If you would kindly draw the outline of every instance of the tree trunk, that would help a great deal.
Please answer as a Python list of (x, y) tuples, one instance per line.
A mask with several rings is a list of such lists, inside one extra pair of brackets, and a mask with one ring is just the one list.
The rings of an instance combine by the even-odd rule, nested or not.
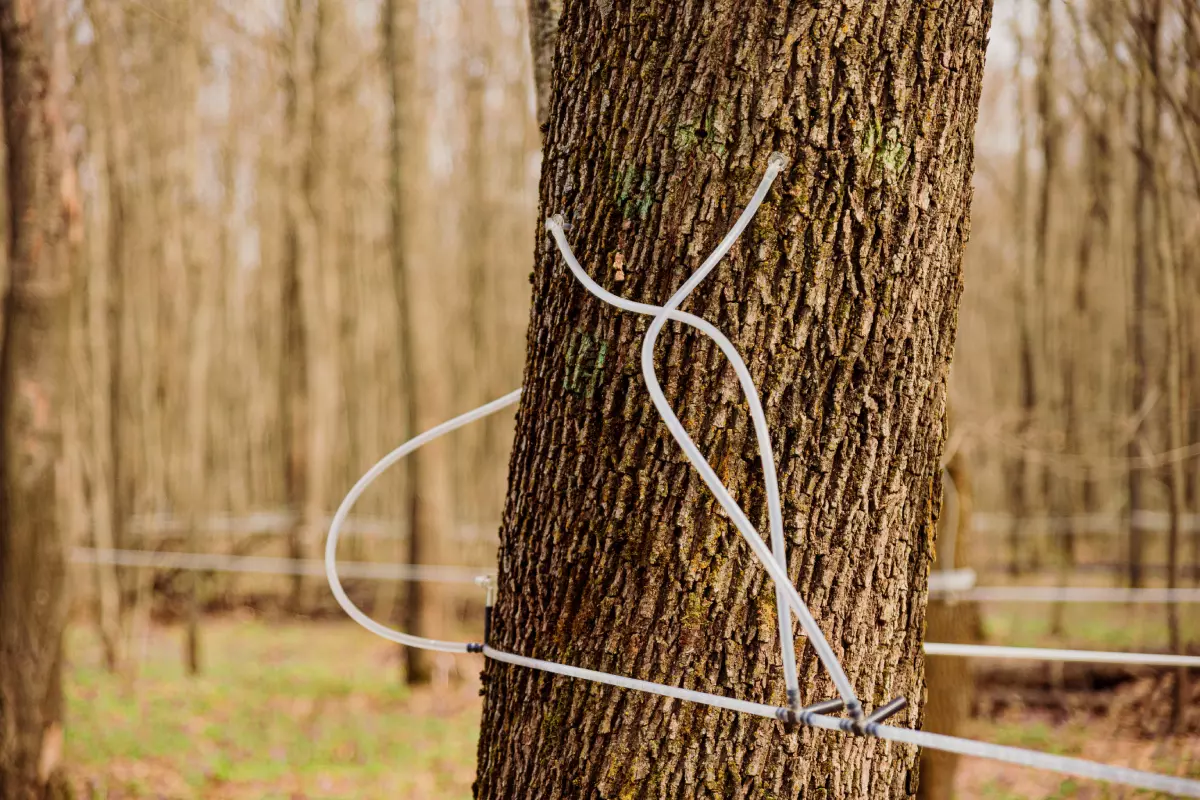
[[(1037, 344), (1042, 370), (1038, 383), (1045, 387), (1040, 396), (1040, 419), (1055, 420), (1055, 411), (1049, 377), (1055, 371), (1052, 359), (1061, 349), (1050, 346), (1053, 336), (1047, 288), (1051, 269), (1053, 219), (1055, 207), (1053, 190), (1057, 180), (1060, 143), (1060, 124), (1056, 107), (1055, 16), (1051, 0), (1039, 0), (1037, 72), (1035, 94), (1041, 161), (1038, 189), (1034, 249), (1034, 304), (1037, 309)], [(1070, 506), (1063, 508), (1064, 493), (1052, 486), (1049, 466), (1043, 461), (1037, 467), (1043, 503), (1041, 509), (1048, 518), (1067, 517), (1073, 512)], [(1050, 542), (1056, 543), (1059, 580), (1065, 583), (1068, 566), (1072, 558), (1072, 534), (1055, 529), (1052, 524), (1046, 532)], [(1052, 614), (1051, 628), (1056, 633), (1062, 633), (1062, 604), (1056, 604)], [(1070, 368), (1065, 364), (1061, 374), (1069, 374)], [(1070, 362), (1068, 353), (1063, 361)]]
[[(938, 501), (947, 371), (955, 334), (973, 163), (973, 138), (991, 4), (986, 0), (899, 9), (871, 0), (854, 8), (770, 2), (624, 3), (578, 0), (563, 10), (543, 164), (541, 211), (566, 213), (577, 250), (601, 282), (631, 299), (662, 304), (716, 244), (753, 191), (774, 149), (791, 160), (745, 236), (688, 307), (730, 334), (759, 385), (776, 451), (790, 543), (790, 572), (869, 708), (901, 694), (915, 705), (897, 724), (918, 724), (923, 690), (921, 647), (927, 577)], [(500, 593), (490, 644), (511, 652), (777, 704), (784, 702), (773, 589), (654, 413), (637, 368), (644, 321), (604, 306), (573, 281), (543, 234), (537, 250), (527, 363), (500, 548)], [(489, 662), (476, 797), (901, 797), (916, 791), (915, 750), (781, 725)], [(766, 509), (750, 429), (734, 376), (708, 341), (672, 328), (660, 351), (661, 379), (675, 408), (752, 520), (766, 529)], [(806, 703), (831, 697), (833, 685), (801, 638), (800, 661)], [(623, 256), (625, 281), (614, 282), (617, 253)]]
[(1128, 476), (1129, 492), (1129, 582), (1132, 587), (1140, 587), (1144, 580), (1144, 533), (1135, 523), (1133, 514), (1144, 508), (1146, 496), (1143, 472), (1134, 464), (1151, 434), (1147, 422), (1136, 423), (1155, 383), (1147, 344), (1151, 337), (1148, 328), (1152, 314), (1149, 307), (1150, 287), (1158, 266), (1156, 256), (1158, 216), (1159, 212), (1155, 163), (1158, 153), (1160, 134), (1158, 90), (1155, 79), (1160, 47), (1161, 0), (1141, 0), (1134, 17), (1140, 70), (1137, 98), (1136, 159), (1136, 185), (1134, 194), (1135, 256), (1132, 281), (1131, 353), (1134, 371), (1131, 392), (1130, 412), (1137, 426), (1130, 436), (1127, 454), (1130, 464)]
[[(1184, 308), (1182, 316), (1185, 323), (1185, 340), (1188, 344), (1186, 372), (1190, 379), (1188, 383), (1188, 411), (1189, 429), (1185, 436), (1188, 442), (1200, 442), (1200, 304), (1195, 300), (1200, 294), (1200, 270), (1191, 269), (1182, 276), (1180, 289), (1190, 301)], [(1188, 123), (1191, 127), (1194, 141), (1200, 141), (1200, 4), (1190, 4), (1184, 17), (1185, 31), (1185, 52), (1188, 78), (1186, 99), (1188, 107), (1195, 110)], [(1186, 464), (1186, 503), (1193, 515), (1193, 526), (1200, 524), (1200, 457), (1189, 459)], [(1193, 527), (1191, 538), (1191, 570), (1194, 585), (1200, 585), (1200, 531)], [(1193, 226), (1190, 233), (1190, 242), (1200, 242), (1200, 230)]]
[[(1155, 137), (1152, 150), (1146, 154), (1154, 175), (1157, 202), (1155, 220), (1155, 255), (1162, 281), (1162, 300), (1165, 313), (1166, 342), (1162, 382), (1165, 391), (1166, 419), (1166, 451), (1171, 454), (1162, 470), (1162, 478), (1167, 491), (1168, 528), (1166, 560), (1166, 587), (1174, 590), (1179, 584), (1179, 564), (1182, 518), (1185, 511), (1185, 479), (1184, 464), (1177, 454), (1185, 447), (1184, 412), (1186, 393), (1183, 365), (1186, 347), (1183, 336), (1181, 276), (1174, 259), (1173, 226), (1174, 215), (1173, 190), (1164, 171), (1167, 167), (1160, 137)], [(1163, 65), (1158, 44), (1153, 42), (1148, 48), (1145, 80), (1150, 80), (1155, 88), (1152, 95), (1152, 113), (1160, 120), (1163, 112)], [(1176, 668), (1174, 678), (1174, 695), (1169, 722), (1171, 733), (1180, 732), (1188, 695), (1186, 691), (1187, 669)], [(1183, 652), (1178, 603), (1166, 603), (1169, 650), (1178, 653)], [(1144, 11), (1146, 25), (1157, 32), (1163, 10), (1160, 2), (1151, 2)]]
[[(971, 660), (962, 657), (930, 657), (926, 663), (927, 700), (924, 724), (926, 730), (949, 735), (961, 735), (963, 726), (970, 716), (974, 689), (974, 674)], [(939, 526), (939, 537), (953, 529), (955, 538), (952, 562), (940, 567), (947, 570), (970, 567), (971, 518), (973, 513), (973, 488), (965, 453), (960, 446), (946, 467), (953, 482), (954, 500), (953, 515)], [(929, 600), (926, 619), (926, 638), (933, 641), (970, 644), (982, 641), (982, 621), (978, 603), (949, 597), (941, 597)], [(918, 797), (924, 800), (951, 800), (954, 796), (954, 783), (960, 756), (927, 749), (921, 752)], [(939, 560), (945, 553), (944, 542), (938, 541)]]
[[(1015, 287), (1015, 306), (1019, 343), (1018, 399), (1020, 411), (1017, 431), (1020, 450), (1013, 460), (1011, 485), (1012, 493), (1011, 523), (1009, 533), (1009, 574), (1016, 577), (1024, 570), (1022, 550), (1022, 533), (1027, 531), (1032, 508), (1030, 483), (1035, 464), (1029, 453), (1030, 441), (1037, 405), (1037, 379), (1035, 367), (1035, 316), (1033, 311), (1035, 303), (1034, 267), (1027, 256), (1028, 222), (1027, 207), (1029, 174), (1028, 157), (1028, 134), (1026, 93), (1018, 59), (1013, 75), (1018, 97), (1017, 120), (1019, 128), (1013, 213), (1016, 219), (1018, 258), (1018, 272)], [(1015, 34), (1019, 55), (1024, 47), (1023, 38), (1018, 30)]]
[[(121, 490), (124, 461), (120, 448), (121, 394), (123, 386), (121, 320), (122, 315), (124, 242), (129, 192), (124, 174), (130, 166), (126, 121), (111, 40), (113, 29), (110, 6), (90, 0), (85, 6), (93, 29), (93, 48), (100, 91), (96, 93), (96, 104), (103, 133), (108, 225), (105, 232), (106, 262), (88, 276), (87, 343), (91, 375), (87, 403), (93, 466), (89, 474), (90, 524), (93, 545), (101, 550), (122, 546), (126, 512)], [(99, 563), (93, 566), (96, 583), (96, 615), (107, 667), (114, 671), (124, 666), (128, 619), (118, 567)]]
[[(469, 23), (478, 49), (464, 65), (462, 112), (467, 131), (464, 145), (461, 214), (462, 247), (466, 298), (463, 304), (467, 318), (463, 322), (467, 335), (462, 345), (469, 355), (462, 368), (459, 391), (468, 396), (492, 397), (502, 392), (495, 389), (492, 375), (498, 363), (491, 320), (496, 316), (497, 286), (493, 274), (496, 270), (495, 218), (499, 216), (499, 207), (491, 201), (490, 190), (494, 178), (489, 172), (489, 144), (495, 142), (495, 132), (488, 127), (486, 103), (490, 56), (487, 40), (493, 35), (494, 20), (486, 6), (473, 13)], [(462, 451), (471, 469), (462, 475), (472, 488), (486, 486), (481, 466), (504, 458), (500, 452), (488, 451), (492, 420), (488, 419), (460, 435), (469, 439)], [(474, 524), (484, 523), (476, 498), (479, 491), (470, 491), (458, 509), (459, 515)]]
[[(302, 557), (307, 559), (322, 536), (330, 509), (335, 459), (339, 454), (337, 446), (341, 385), (340, 362), (341, 336), (339, 264), (337, 260), (336, 179), (331, 120), (334, 115), (336, 30), (342, 4), (324, 0), (310, 2), (312, 22), (309, 71), (308, 146), (302, 177), (304, 217), (311, 228), (312, 251), (299, 261), (301, 299), (305, 329), (307, 396), (309, 407), (306, 429), (306, 486), (301, 511), (303, 531), (300, 541)], [(296, 606), (300, 610), (309, 607), (316, 584), (308, 580)]]
[[(313, 209), (317, 148), (314, 124), (320, 112), (316, 109), (315, 84), (320, 78), (320, 19), (303, 0), (291, 0), (288, 6), (288, 64), (285, 80), (285, 127), (287, 140), (283, 278), (282, 282), (284, 326), (281, 392), (281, 403), (286, 446), (285, 489), (287, 503), (296, 520), (288, 535), (288, 557), (304, 559), (321, 500), (314, 496), (321, 482), (317, 476), (323, 455), (320, 429), (329, 422), (322, 419), (316, 394), (322, 390), (318, 350), (334, 343), (322, 343), (319, 319), (320, 287), (313, 285), (320, 272), (321, 239)], [(294, 613), (304, 609), (308, 582), (302, 575), (292, 577), (289, 606)]]
[(0, 360), (0, 799), (25, 800), (59, 796), (65, 786), (61, 765), (62, 742), (61, 664), (66, 608), (66, 533), (58, 518), (57, 476), (61, 459), (61, 423), (66, 383), (70, 239), (78, 219), (78, 199), (68, 150), (63, 92), (65, 56), (61, 6), (51, 0), (0, 4), (0, 61), (2, 68), (9, 222), (7, 249), (10, 277), (4, 297), (4, 332)]
[[(403, 178), (417, 165), (418, 126), (411, 109), (415, 88), (416, 5), (410, 0), (387, 0), (384, 9), (384, 36), (392, 103), (391, 136), (392, 245), (393, 275), (399, 307), (399, 343), (402, 353), (409, 436), (438, 423), (445, 410), (436, 331), (436, 312), (429, 307), (429, 294), (421, 291), (422, 273), (408, 255), (408, 206)], [(447, 452), (444, 443), (435, 443), (410, 457), (405, 507), (408, 518), (408, 564), (438, 563), (437, 550), (450, 529)], [(433, 635), (439, 620), (440, 608), (437, 588), (429, 583), (412, 582), (408, 585), (403, 617), (406, 630), (416, 635)], [(405, 676), (410, 684), (429, 683), (434, 666), (429, 651), (405, 648)]]
[[(1096, 445), (1085, 435), (1088, 421), (1096, 419), (1097, 397), (1102, 396), (1101, 382), (1097, 380), (1093, 352), (1097, 321), (1091, 307), (1092, 281), (1119, 246), (1114, 233), (1113, 211), (1117, 181), (1115, 137), (1121, 126), (1120, 99), (1116, 83), (1116, 48), (1117, 26), (1115, 0), (1108, 0), (1085, 10), (1092, 27), (1097, 31), (1105, 58), (1088, 84), (1088, 92), (1096, 101), (1093, 113), (1085, 115), (1085, 168), (1088, 203), (1077, 250), (1078, 263), (1072, 290), (1073, 333), (1063, 370), (1064, 406), (1066, 410), (1065, 449), (1071, 453), (1085, 453)], [(1086, 463), (1082, 470), (1077, 504), (1073, 513), (1088, 515), (1097, 511), (1097, 477)], [(1066, 553), (1068, 562), (1073, 568), (1078, 550), (1077, 538), (1081, 532), (1073, 522), (1067, 532)], [(1085, 35), (1076, 28), (1076, 37)]]
[[(213, 410), (209, 390), (209, 375), (212, 358), (212, 330), (219, 261), (198, 256), (199, 237), (197, 230), (200, 220), (194, 209), (200, 204), (196, 201), (200, 118), (195, 104), (187, 104), (181, 112), (179, 149), (182, 161), (173, 176), (185, 206), (176, 212), (179, 226), (178, 240), (182, 245), (181, 262), (186, 269), (179, 287), (187, 292), (190, 305), (183, 350), (186, 355), (186, 371), (182, 377), (186, 392), (182, 423), (187, 482), (183, 488), (181, 505), (186, 515), (188, 551), (203, 552), (200, 529), (211, 506), (211, 481), (209, 473), (209, 417)], [(182, 41), (177, 46), (178, 89), (183, 97), (195, 97), (203, 84), (198, 48), (201, 22), (194, 6), (179, 15)], [(198, 675), (202, 668), (201, 618), (204, 587), (200, 571), (192, 570), (185, 573), (185, 666), (189, 675)]]
[(551, 73), (559, 23), (562, 11), (563, 0), (528, 0), (528, 22), (536, 98), (536, 117), (539, 130), (544, 131), (548, 120), (550, 93)]

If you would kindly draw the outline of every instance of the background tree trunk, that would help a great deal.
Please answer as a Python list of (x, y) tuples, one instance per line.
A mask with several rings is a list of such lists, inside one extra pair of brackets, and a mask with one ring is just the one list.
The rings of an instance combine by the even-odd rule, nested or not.
[(528, 0), (528, 22), (536, 98), (536, 116), (538, 128), (543, 131), (548, 120), (552, 68), (559, 22), (562, 11), (563, 0)]
[(62, 737), (61, 663), (66, 607), (65, 529), (60, 519), (57, 477), (62, 456), (61, 425), (65, 400), (70, 271), (70, 238), (78, 229), (79, 200), (67, 140), (64, 93), (66, 77), (62, 7), (53, 1), (0, 4), (0, 62), (2, 68), (9, 234), (6, 244), (10, 275), (4, 298), (4, 332), (0, 354), (0, 799), (26, 800), (58, 796), (66, 789), (61, 767)]
[[(182, 506), (187, 516), (188, 550), (201, 553), (203, 547), (200, 530), (213, 498), (210, 490), (208, 441), (210, 408), (209, 383), (215, 297), (218, 291), (219, 263), (200, 258), (198, 224), (192, 209), (198, 207), (196, 174), (199, 169), (199, 119), (197, 109), (192, 105), (183, 110), (180, 122), (181, 163), (175, 176), (178, 194), (185, 200), (177, 213), (181, 248), (180, 261), (186, 270), (180, 284), (187, 292), (190, 302), (189, 317), (186, 335), (186, 396), (183, 418), (187, 483), (182, 490)], [(177, 47), (178, 83), (186, 96), (193, 96), (203, 84), (198, 50), (200, 40), (198, 2), (185, 9), (181, 25), (181, 41)], [(202, 573), (192, 570), (186, 576), (185, 620), (186, 628), (184, 662), (189, 675), (198, 675), (202, 668), (201, 617), (203, 601)]]
[[(974, 673), (971, 659), (956, 657), (933, 657), (926, 660), (927, 695), (924, 724), (925, 729), (949, 735), (962, 735), (964, 723), (970, 718), (974, 687)], [(953, 562), (941, 565), (942, 570), (970, 567), (971, 516), (974, 510), (973, 491), (969, 467), (964, 450), (960, 445), (946, 467), (953, 482), (953, 507), (943, 502), (943, 516), (950, 515), (939, 524), (938, 559), (948, 556), (943, 538), (954, 531)], [(979, 643), (983, 640), (982, 620), (978, 603), (944, 596), (930, 599), (927, 610), (925, 638), (931, 641), (955, 643)], [(920, 760), (920, 781), (918, 795), (923, 800), (949, 800), (954, 797), (954, 783), (960, 756), (933, 750), (922, 750)]]
[(1136, 185), (1133, 201), (1135, 248), (1132, 282), (1131, 356), (1133, 373), (1130, 410), (1135, 426), (1130, 436), (1127, 454), (1130, 460), (1129, 481), (1129, 584), (1137, 588), (1144, 583), (1144, 533), (1134, 520), (1133, 513), (1146, 508), (1148, 494), (1143, 472), (1134, 461), (1154, 439), (1149, 423), (1142, 420), (1144, 405), (1153, 400), (1152, 393), (1157, 394), (1157, 383), (1147, 341), (1153, 334), (1150, 328), (1155, 309), (1150, 308), (1151, 290), (1159, 269), (1156, 256), (1158, 217), (1160, 213), (1155, 164), (1158, 158), (1161, 121), (1156, 79), (1160, 54), (1160, 24), (1163, 0), (1140, 0), (1134, 15), (1136, 50), (1142, 77), (1137, 88), (1136, 160), (1137, 168)]
[[(316, 349), (320, 347), (317, 308), (321, 290), (312, 284), (320, 270), (320, 239), (313, 210), (315, 162), (317, 158), (315, 86), (320, 77), (320, 16), (301, 0), (290, 0), (287, 13), (288, 55), (285, 83), (286, 182), (284, 199), (284, 256), (282, 290), (282, 306), (284, 322), (282, 373), (280, 384), (286, 452), (285, 488), (288, 507), (297, 516), (288, 538), (289, 557), (299, 559), (306, 557), (313, 516), (316, 463), (322, 454), (313, 452), (319, 416), (313, 386), (319, 382)], [(289, 604), (294, 612), (304, 607), (307, 580), (301, 574), (293, 576)]]
[[(392, 106), (390, 129), (392, 216), (391, 222), (393, 275), (399, 308), (399, 341), (402, 355), (408, 437), (439, 423), (445, 412), (444, 378), (439, 365), (440, 338), (437, 334), (438, 315), (431, 305), (432, 292), (423, 291), (426, 275), (408, 255), (408, 211), (414, 207), (405, 199), (401, 177), (417, 164), (412, 152), (418, 136), (412, 105), (415, 101), (415, 59), (417, 6), (410, 0), (387, 0), (384, 7), (384, 43)], [(446, 443), (434, 443), (410, 457), (404, 506), (408, 524), (407, 564), (439, 563), (438, 553), (452, 526)], [(434, 635), (440, 616), (439, 591), (434, 584), (413, 581), (407, 585), (404, 608), (404, 628), (415, 635)], [(433, 661), (429, 651), (404, 648), (406, 680), (412, 684), (428, 683), (432, 677)]]
[[(88, 526), (94, 548), (109, 549), (122, 545), (126, 514), (121, 491), (124, 459), (120, 449), (121, 401), (123, 386), (121, 320), (122, 316), (124, 240), (130, 202), (125, 172), (130, 168), (128, 132), (112, 44), (113, 6), (89, 0), (86, 7), (93, 33), (99, 91), (94, 92), (97, 120), (103, 133), (108, 225), (104, 231), (105, 252), (100, 266), (87, 272), (86, 341), (90, 371), (86, 405), (92, 455), (88, 471)], [(120, 574), (114, 565), (98, 564), (94, 568), (96, 587), (95, 613), (108, 668), (114, 671), (124, 666), (128, 617)]]
[[(878, 0), (854, 8), (748, 2), (614, 4), (568, 2), (560, 27), (541, 185), (542, 212), (565, 212), (577, 250), (596, 278), (627, 297), (661, 304), (716, 244), (753, 190), (773, 149), (791, 160), (742, 242), (687, 305), (728, 332), (758, 381), (775, 445), (791, 545), (790, 572), (869, 707), (903, 694), (916, 705), (896, 722), (913, 726), (920, 716), (925, 591), (938, 501), (947, 369), (954, 341), (972, 168), (973, 137), (990, 11), (988, 0), (898, 9)], [(572, 280), (542, 232), (538, 245), (526, 372), (500, 547), (500, 588), (491, 644), (514, 652), (773, 703), (784, 702), (772, 587), (655, 415), (637, 369), (643, 321), (601, 305)], [(915, 792), (916, 753), (909, 748), (782, 726), (490, 662), (485, 673), (486, 698), (476, 788), (477, 797), (907, 796)], [(766, 528), (764, 497), (747, 416), (732, 374), (709, 341), (672, 329), (660, 350), (663, 385), (689, 430), (753, 519)], [(801, 639), (801, 665), (806, 703), (831, 696), (833, 687)], [(614, 257), (624, 256), (624, 282), (615, 283)]]
[[(1038, 403), (1038, 388), (1036, 364), (1036, 262), (1031, 260), (1026, 242), (1029, 229), (1028, 210), (1029, 185), (1027, 104), (1024, 87), (1019, 78), (1019, 67), (1015, 67), (1018, 89), (1016, 119), (1019, 128), (1013, 211), (1020, 240), (1016, 259), (1018, 274), (1015, 284), (1014, 302), (1018, 335), (1018, 400), (1020, 409), (1016, 433), (1023, 450), (1013, 459), (1011, 485), (1012, 490), (1011, 525), (1009, 533), (1009, 573), (1015, 577), (1024, 571), (1022, 547), (1024, 529), (1036, 503), (1031, 479), (1036, 466), (1030, 452), (1031, 436)], [(1024, 48), (1024, 41), (1019, 31), (1014, 31), (1019, 53)]]
[[(1179, 586), (1180, 549), (1185, 501), (1185, 466), (1178, 454), (1185, 446), (1184, 406), (1188, 394), (1183, 370), (1186, 346), (1183, 339), (1183, 326), (1180, 270), (1176, 266), (1172, 237), (1174, 215), (1173, 192), (1169, 190), (1161, 136), (1155, 136), (1152, 149), (1147, 155), (1155, 179), (1157, 212), (1154, 222), (1155, 255), (1161, 279), (1161, 297), (1164, 314), (1165, 340), (1162, 381), (1165, 392), (1165, 450), (1172, 455), (1161, 471), (1167, 495), (1166, 587), (1173, 590)], [(1154, 88), (1151, 101), (1153, 115), (1161, 120), (1164, 110), (1164, 79), (1160, 48), (1154, 43), (1148, 47), (1147, 80)], [(1171, 733), (1179, 733), (1188, 702), (1186, 689), (1187, 669), (1177, 668), (1174, 675), (1173, 700), (1169, 723)], [(1169, 602), (1166, 606), (1168, 645), (1172, 652), (1184, 652), (1178, 604)], [(1148, 17), (1146, 24), (1158, 30), (1162, 4), (1151, 4), (1143, 11)]]

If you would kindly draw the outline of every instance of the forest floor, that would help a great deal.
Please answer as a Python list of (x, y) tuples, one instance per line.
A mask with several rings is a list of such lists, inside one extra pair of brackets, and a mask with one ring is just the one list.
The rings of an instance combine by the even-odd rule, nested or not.
[[(80, 798), (140, 798), (238, 800), (320, 798), (469, 799), (479, 715), (478, 657), (448, 657), (440, 665), (440, 687), (413, 692), (399, 685), (397, 650), (344, 621), (271, 622), (245, 614), (206, 620), (203, 629), (203, 674), (189, 679), (182, 667), (182, 628), (156, 625), (138, 646), (139, 673), (135, 681), (107, 674), (91, 627), (75, 625), (69, 641), (67, 756)], [(1129, 723), (1129, 714), (1096, 714), (1096, 705), (1139, 706), (1138, 697), (1160, 696), (1161, 679), (1129, 680), (1105, 691), (1099, 703), (1066, 702), (1060, 709), (994, 698), (1019, 696), (1026, 689), (998, 686), (987, 676), (983, 717), (969, 721), (968, 736), (1200, 778), (1200, 733), (1165, 740)], [(1143, 796), (986, 761), (965, 760), (959, 773), (961, 798), (1113, 798)], [(993, 640), (1024, 644), (1043, 643), (1046, 638), (1026, 613), (988, 625), (1006, 634)], [(1108, 623), (1094, 644), (1131, 645), (1130, 620), (1107, 614)]]

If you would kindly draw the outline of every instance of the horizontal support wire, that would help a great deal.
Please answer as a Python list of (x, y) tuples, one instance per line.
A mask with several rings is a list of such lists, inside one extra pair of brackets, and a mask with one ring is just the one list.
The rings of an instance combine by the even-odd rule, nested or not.
[[(681, 448), (725, 510), (775, 584), (781, 613), (796, 614), (833, 680), (849, 718), (837, 718), (808, 709), (767, 705), (508, 653), (484, 644), (435, 640), (404, 633), (373, 620), (347, 597), (339, 577), (336, 552), (340, 534), (355, 503), (381, 473), (425, 443), (518, 402), (521, 389), (425, 431), (386, 455), (356, 482), (341, 503), (331, 524), (325, 550), (325, 568), (331, 591), (346, 613), (366, 629), (387, 640), (419, 648), (449, 652), (477, 652), (493, 660), (568, 677), (779, 720), (796, 720), (808, 726), (1054, 771), (1063, 774), (1200, 798), (1200, 781), (887, 725), (878, 721), (901, 706), (894, 700), (864, 718), (863, 710), (841, 666), (786, 573), (784, 553), (773, 554), (681, 426), (662, 394), (653, 365), (653, 341), (668, 319), (688, 324), (710, 337), (728, 357), (743, 384), (753, 413), (759, 401), (752, 382), (741, 374), (745, 365), (723, 334), (701, 318), (678, 311), (677, 306), (727, 251), (747, 224), (783, 165), (783, 157), (772, 153), (765, 176), (749, 205), (714, 252), (662, 308), (634, 302), (606, 292), (581, 269), (566, 241), (561, 218), (551, 218), (546, 225), (576, 278), (597, 298), (621, 309), (654, 316), (642, 347), (642, 372), (656, 409)], [(775, 468), (769, 441), (756, 418), (756, 435), (768, 476)], [(492, 590), (489, 586), (486, 618), (490, 619)]]
[[(302, 516), (283, 510), (251, 512), (239, 515), (216, 514), (198, 518), (161, 513), (157, 514), (134, 515), (127, 520), (124, 529), (142, 539), (171, 539), (193, 534), (213, 537), (264, 536), (295, 536), (298, 530), (303, 535), (319, 534), (323, 539), (333, 517), (317, 517), (305, 524)], [(348, 520), (344, 528), (345, 533), (364, 537), (399, 540), (407, 540), (406, 526), (394, 518), (362, 516)], [(458, 542), (491, 542), (499, 527), (499, 522), (489, 525), (467, 523), (454, 526), (448, 538)]]
[(1190, 588), (1149, 588), (1059, 587), (1019, 586), (997, 586), (993, 587), (978, 587), (962, 593), (961, 598), (982, 602), (1065, 603), (1167, 604), (1189, 604), (1200, 603), (1200, 589)]
[[(1164, 511), (1143, 510), (1135, 512), (1131, 520), (1118, 515), (1099, 514), (1051, 517), (1025, 517), (1014, 520), (1011, 516), (993, 512), (975, 512), (971, 517), (971, 531), (977, 535), (1012, 535), (1014, 528), (1019, 535), (1046, 536), (1070, 531), (1082, 535), (1126, 535), (1131, 527), (1140, 532), (1163, 533), (1169, 532), (1169, 515)], [(129, 518), (126, 524), (127, 530), (149, 538), (164, 538), (193, 532), (211, 535), (291, 535), (301, 520), (300, 515), (282, 509), (253, 511), (235, 515), (217, 514), (197, 519), (168, 513), (138, 514)], [(364, 516), (348, 520), (345, 531), (363, 536), (401, 539), (406, 538), (399, 520), (382, 517)], [(494, 534), (500, 524), (496, 523), (489, 525), (460, 525), (454, 532), (456, 538), (466, 540)], [(1180, 520), (1181, 534), (1200, 534), (1200, 514), (1184, 514)], [(313, 520), (323, 529), (327, 529), (331, 518)]]
[[(325, 576), (325, 566), (323, 560), (197, 553), (76, 547), (72, 549), (71, 560), (76, 564), (109, 564), (126, 567), (260, 574)], [(341, 562), (339, 572), (348, 578), (426, 582), (474, 584), (479, 576), (495, 573), (495, 569), (452, 566), (397, 564), (368, 562)]]
[(1153, 666), (1175, 666), (1200, 668), (1200, 656), (1168, 654), (1113, 652), (1065, 649), (926, 642), (924, 646), (925, 655), (940, 656), (955, 656), (999, 659), (1122, 664)]
[[(111, 549), (107, 550), (78, 547), (72, 551), (72, 562), (82, 564), (110, 564), (123, 567), (282, 575), (326, 575), (324, 562), (316, 559), (305, 560), (268, 557)], [(953, 644), (925, 642), (924, 647), (927, 655), (1009, 659), (1131, 664), (1135, 665), (1200, 667), (1200, 657), (1160, 654)], [(495, 576), (495, 569), (449, 566), (414, 565), (365, 562), (338, 562), (338, 574), (343, 577), (360, 579), (475, 584), (482, 578)]]
[[(950, 594), (961, 600), (1001, 602), (1148, 604), (1200, 604), (1200, 589), (1128, 589), (1122, 588), (1014, 586), (966, 588), (972, 583), (972, 570), (955, 570), (948, 572), (930, 572), (928, 588), (931, 595)], [(325, 575), (324, 562), (318, 559), (304, 559), (110, 548), (79, 547), (73, 548), (71, 558), (74, 563), (89, 564), (101, 563), (129, 567), (288, 575)], [(346, 577), (360, 579), (471, 583), (480, 575), (495, 575), (495, 567), (478, 567), (390, 564), (371, 562), (340, 562), (339, 573)]]
[[(1025, 749), (869, 722), (864, 732), (879, 739), (997, 761), (1079, 777), (1169, 793), (1182, 796), (1200, 798), (1200, 781)], [(563, 676), (772, 719), (781, 719), (790, 709), (677, 687), (511, 654), (485, 645), (482, 649), (483, 655), (494, 660)], [(814, 713), (800, 713), (799, 722), (810, 727), (851, 734), (855, 733), (853, 720)]]

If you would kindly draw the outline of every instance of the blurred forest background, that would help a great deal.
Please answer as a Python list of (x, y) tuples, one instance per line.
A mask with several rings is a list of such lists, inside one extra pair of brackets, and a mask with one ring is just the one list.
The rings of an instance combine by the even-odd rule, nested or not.
[[(73, 0), (64, 5), (70, 157), (77, 169), (81, 207), (73, 242), (64, 518), (73, 550), (67, 759), (85, 796), (467, 796), (478, 707), (475, 661), (411, 662), (343, 622), (320, 576), (145, 567), (149, 552), (318, 559), (334, 508), (361, 472), (410, 435), (521, 385), (540, 149), (525, 0)], [(998, 0), (977, 139), (975, 195), (952, 384), (952, 433), (946, 456), (966, 521), (954, 561), (977, 571), (983, 584), (1200, 586), (1200, 4), (1195, 0)], [(340, 556), (349, 561), (492, 567), (513, 418), (503, 413), (428, 450), (413, 469), (398, 468), (361, 501)], [(1099, 738), (1096, 717), (1119, 695), (1135, 706), (1166, 691), (1162, 675), (1126, 670), (1107, 688), (1071, 693), (1071, 672), (1039, 666), (985, 680), (973, 732), (995, 740), (1046, 746), (1174, 772), (1200, 770), (1200, 731), (1129, 730), (1123, 718)], [(982, 627), (991, 641), (1187, 651), (1200, 648), (1200, 628), (1188, 606), (984, 606)], [(481, 595), (475, 587), (347, 579), (351, 595), (378, 618), (399, 618), (445, 635), (480, 628)], [(1013, 769), (971, 767), (958, 776), (964, 796), (1062, 796), (1091, 790)]]

